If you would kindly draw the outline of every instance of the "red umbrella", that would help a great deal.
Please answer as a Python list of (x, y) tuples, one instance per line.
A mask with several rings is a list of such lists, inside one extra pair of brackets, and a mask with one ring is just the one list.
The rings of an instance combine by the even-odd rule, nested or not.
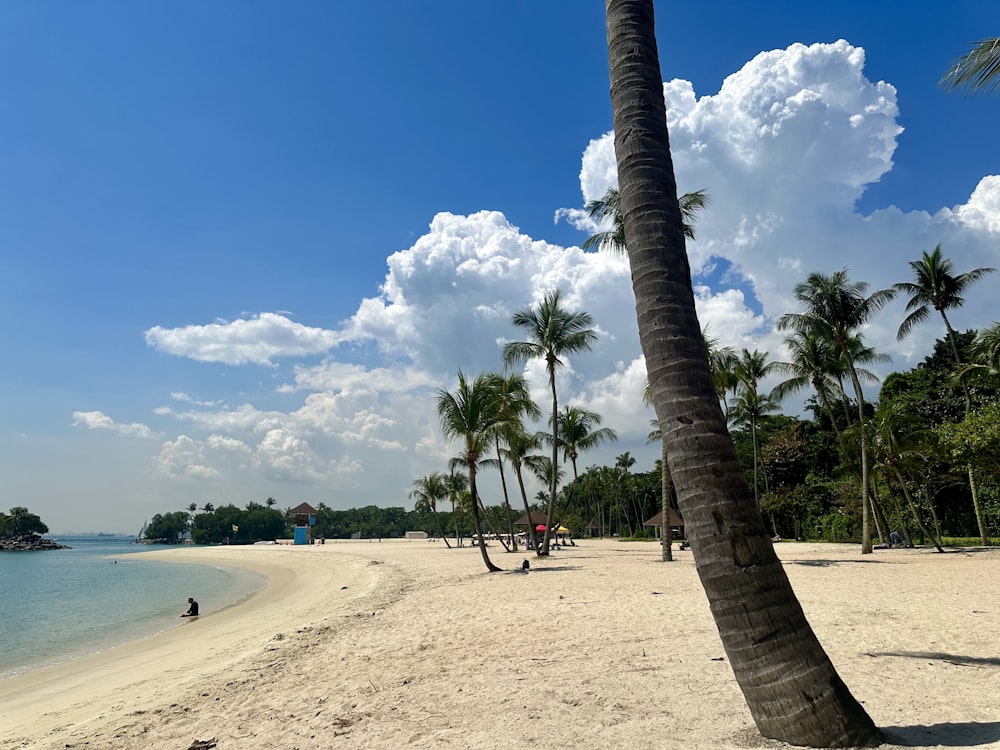
[(546, 530), (546, 526), (544, 524), (540, 524), (535, 527), (536, 532), (543, 532)]

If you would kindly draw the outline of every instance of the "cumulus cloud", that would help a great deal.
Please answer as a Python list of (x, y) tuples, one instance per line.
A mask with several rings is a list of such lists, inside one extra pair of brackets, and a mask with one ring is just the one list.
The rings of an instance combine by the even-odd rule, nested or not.
[(72, 416), (74, 426), (97, 431), (108, 431), (132, 437), (147, 438), (155, 438), (154, 432), (146, 425), (141, 423), (132, 423), (128, 424), (115, 422), (112, 418), (100, 411), (75, 411)]
[[(243, 320), (147, 331), (147, 342), (157, 350), (203, 362), (270, 365), (281, 359), (323, 358), (298, 361), (274, 393), (285, 405), (268, 407), (251, 399), (234, 408), (175, 394), (179, 407), (160, 407), (158, 416), (181, 423), (189, 434), (163, 444), (155, 466), (162, 475), (189, 480), (248, 476), (250, 480), (311, 485), (322, 499), (332, 490), (343, 505), (402, 504), (413, 478), (444, 467), (457, 448), (444, 444), (433, 408), (436, 391), (454, 386), (456, 370), (499, 369), (501, 344), (522, 338), (510, 315), (537, 302), (548, 291), (560, 287), (568, 307), (589, 312), (601, 334), (592, 352), (569, 356), (557, 379), (561, 404), (576, 403), (599, 412), (622, 438), (583, 462), (606, 462), (627, 449), (651, 462), (659, 455), (657, 447), (644, 445), (652, 412), (641, 404), (646, 372), (641, 358), (627, 260), (612, 255), (553, 245), (526, 235), (502, 213), (486, 210), (466, 215), (439, 213), (412, 246), (389, 255), (384, 281), (337, 330), (307, 327), (273, 311)], [(1000, 247), (1000, 177), (984, 177), (964, 204), (928, 212), (904, 212), (890, 205), (866, 215), (855, 208), (866, 187), (890, 170), (901, 130), (895, 88), (865, 78), (863, 50), (842, 41), (763, 52), (724, 81), (717, 92), (699, 95), (687, 80), (664, 83), (675, 166), (681, 191), (707, 188), (712, 203), (697, 219), (698, 240), (689, 244), (700, 323), (723, 345), (771, 352), (772, 359), (781, 357), (783, 335), (773, 329), (776, 317), (795, 308), (791, 289), (809, 273), (849, 267), (851, 276), (881, 289), (908, 277), (907, 261), (940, 243), (959, 269), (995, 265)], [(864, 332), (869, 344), (896, 357), (895, 367), (906, 367), (905, 357), (922, 355), (942, 332), (929, 323), (901, 345), (894, 341), (903, 303), (896, 303)], [(617, 181), (611, 133), (596, 136), (581, 157), (581, 203), (601, 197)], [(954, 322), (990, 320), (989, 294), (977, 289)], [(523, 368), (537, 401), (546, 409), (549, 397), (543, 363), (533, 360)], [(557, 213), (581, 228), (581, 241), (596, 228), (578, 206)]]
[(157, 326), (146, 331), (145, 336), (148, 345), (162, 352), (205, 362), (216, 362), (231, 365), (253, 364), (270, 365), (274, 358), (299, 357), (322, 353), (339, 343), (339, 337), (335, 332), (324, 329), (304, 326), (278, 313), (266, 312), (251, 318), (217, 322), (205, 325), (193, 325), (169, 329)]

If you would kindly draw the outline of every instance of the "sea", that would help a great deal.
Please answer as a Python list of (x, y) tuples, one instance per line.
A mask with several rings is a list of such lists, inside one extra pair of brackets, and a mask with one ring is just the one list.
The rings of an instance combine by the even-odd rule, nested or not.
[(170, 547), (134, 543), (134, 537), (98, 535), (76, 537), (46, 536), (73, 549), (28, 551), (0, 551), (0, 679), (64, 662), (190, 623), (179, 617), (187, 609), (189, 596), (198, 600), (202, 615), (236, 604), (267, 585), (265, 578), (249, 571), (224, 569), (212, 566), (145, 560), (134, 553)]

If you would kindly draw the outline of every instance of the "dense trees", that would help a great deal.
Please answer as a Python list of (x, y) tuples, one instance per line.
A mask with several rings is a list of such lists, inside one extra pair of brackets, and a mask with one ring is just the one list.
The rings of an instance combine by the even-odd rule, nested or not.
[(30, 512), (26, 507), (16, 506), (9, 509), (7, 514), (0, 512), (0, 537), (13, 536), (24, 534), (43, 534), (48, 533), (49, 529), (39, 516)]

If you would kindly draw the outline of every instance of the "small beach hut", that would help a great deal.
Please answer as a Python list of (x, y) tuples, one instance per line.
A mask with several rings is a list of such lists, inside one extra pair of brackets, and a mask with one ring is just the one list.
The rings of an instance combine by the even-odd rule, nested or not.
[(544, 527), (547, 523), (547, 516), (545, 513), (538, 511), (531, 511), (530, 514), (522, 515), (518, 520), (514, 522), (514, 526), (535, 526), (542, 525), (544, 531)]
[[(668, 522), (674, 531), (673, 538), (683, 537), (684, 533), (684, 520), (671, 508), (669, 508)], [(661, 533), (662, 515), (662, 511), (643, 523), (643, 527), (654, 527), (657, 529), (655, 537), (660, 538)]]

